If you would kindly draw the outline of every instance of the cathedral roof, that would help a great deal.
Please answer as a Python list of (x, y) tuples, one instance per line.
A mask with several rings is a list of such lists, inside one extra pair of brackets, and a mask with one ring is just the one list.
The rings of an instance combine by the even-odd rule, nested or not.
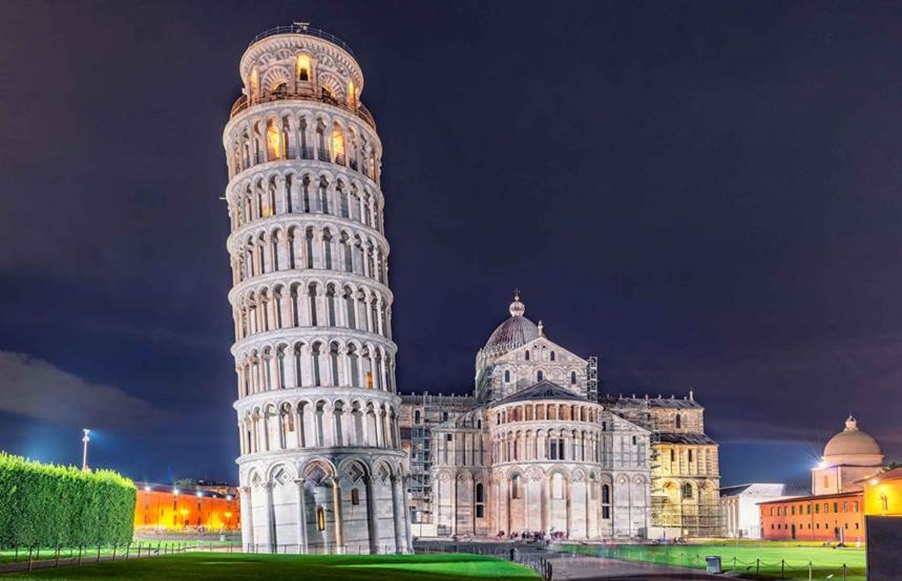
[(620, 396), (602, 396), (603, 401), (610, 405), (629, 406), (645, 406), (657, 408), (690, 409), (701, 409), (704, 407), (693, 399), (685, 398), (678, 399), (672, 396), (669, 398), (664, 398), (660, 396), (654, 397), (637, 397), (635, 396), (629, 397)]
[(691, 433), (660, 433), (660, 441), (666, 443), (702, 445), (713, 445), (717, 443), (705, 434)]
[(519, 299), (519, 293), (515, 293), (514, 301), (510, 304), (509, 311), (511, 316), (496, 328), (485, 345), (484, 350), (494, 353), (508, 352), (522, 346), (539, 337), (540, 333), (537, 325), (525, 317), (525, 306)]
[(515, 402), (534, 400), (571, 400), (583, 402), (587, 402), (587, 399), (565, 388), (546, 380), (544, 380), (534, 385), (524, 389), (502, 399), (493, 402), (492, 407)]

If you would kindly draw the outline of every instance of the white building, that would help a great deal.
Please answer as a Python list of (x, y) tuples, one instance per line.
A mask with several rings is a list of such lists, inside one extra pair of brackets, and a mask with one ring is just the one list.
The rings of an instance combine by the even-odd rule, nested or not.
[(742, 538), (763, 539), (760, 520), (759, 503), (782, 499), (808, 495), (809, 491), (803, 487), (777, 483), (749, 483), (725, 487), (720, 490), (722, 510), (726, 537), (731, 538)]
[(383, 231), (384, 197), (380, 187), (382, 149), (372, 116), (359, 100), (365, 78), (351, 51), (343, 42), (324, 32), (298, 25), (270, 30), (256, 37), (242, 56), (239, 69), (244, 87), (222, 136), (230, 178), (226, 193), (231, 225), (228, 247), (234, 279), (229, 298), (233, 310), (236, 340), (232, 349), (238, 376), (237, 414), (241, 446), (239, 462), (243, 542), (249, 550), (289, 552), (406, 552), (410, 549), (403, 454), (399, 444), (398, 418), (400, 399), (395, 393), (395, 346), (391, 334), (392, 294), (387, 284), (389, 246)]

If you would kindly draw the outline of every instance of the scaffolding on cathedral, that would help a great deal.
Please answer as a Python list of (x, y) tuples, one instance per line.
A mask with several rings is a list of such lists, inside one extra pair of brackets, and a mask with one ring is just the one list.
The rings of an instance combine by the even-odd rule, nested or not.
[(475, 397), (424, 393), (414, 395), (402, 395), (402, 410), (401, 427), (401, 433), (402, 447), (409, 446), (408, 452), (410, 475), (409, 493), (410, 497), (410, 519), (413, 524), (433, 524), (432, 510), (433, 486), (431, 474), (434, 461), (432, 435), (432, 428), (476, 406)]
[[(652, 527), (666, 537), (719, 537), (723, 535), (723, 525), (719, 494), (704, 496), (698, 492), (687, 498), (681, 488), (677, 490), (670, 489), (674, 481), (686, 478), (689, 470), (678, 461), (676, 474), (671, 468), (667, 468), (662, 458), (663, 448), (685, 443), (707, 444), (709, 440), (702, 433), (695, 438), (691, 433), (681, 437), (676, 442), (673, 434), (667, 434), (666, 426), (656, 420), (657, 416), (651, 409), (654, 401), (661, 402), (646, 396), (642, 398), (629, 398), (636, 407), (625, 415), (631, 421), (650, 431), (650, 450), (649, 457), (651, 476)], [(678, 402), (683, 400), (671, 400), (666, 401)]]

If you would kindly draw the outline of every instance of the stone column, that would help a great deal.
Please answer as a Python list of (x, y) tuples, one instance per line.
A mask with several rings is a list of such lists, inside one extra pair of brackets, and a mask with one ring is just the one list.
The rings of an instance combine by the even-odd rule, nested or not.
[(336, 548), (336, 553), (341, 553), (343, 545), (342, 517), (341, 498), (339, 483), (336, 477), (331, 477), (331, 482), (333, 497), (333, 507)]
[(402, 487), (401, 489), (402, 478), (395, 474), (391, 474), (391, 480), (392, 498), (394, 522), (394, 529), (395, 547), (396, 553), (401, 553), (405, 552), (405, 547), (403, 541), (405, 533), (405, 529), (403, 521), (403, 502), (404, 497)]
[(274, 552), (275, 543), (276, 541), (274, 527), (274, 520), (272, 496), (272, 483), (267, 482), (262, 484), (264, 492), (264, 502), (265, 506), (264, 515), (264, 538), (262, 539), (265, 551), (270, 553)]
[(248, 486), (242, 486), (240, 489), (240, 515), (242, 526), (242, 539), (245, 552), (251, 552), (255, 543), (254, 534), (253, 514), (251, 498), (251, 488)]
[(368, 475), (364, 477), (367, 499), (367, 517), (368, 531), (370, 539), (370, 550), (371, 554), (378, 554), (379, 533), (374, 494), (374, 477)]

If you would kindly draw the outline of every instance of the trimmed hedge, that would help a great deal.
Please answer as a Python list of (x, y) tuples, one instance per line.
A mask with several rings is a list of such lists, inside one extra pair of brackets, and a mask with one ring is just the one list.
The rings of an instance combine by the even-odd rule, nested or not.
[(84, 472), (77, 468), (44, 464), (0, 452), (0, 547), (66, 547), (124, 544), (132, 540), (136, 494), (133, 482), (113, 471)]

